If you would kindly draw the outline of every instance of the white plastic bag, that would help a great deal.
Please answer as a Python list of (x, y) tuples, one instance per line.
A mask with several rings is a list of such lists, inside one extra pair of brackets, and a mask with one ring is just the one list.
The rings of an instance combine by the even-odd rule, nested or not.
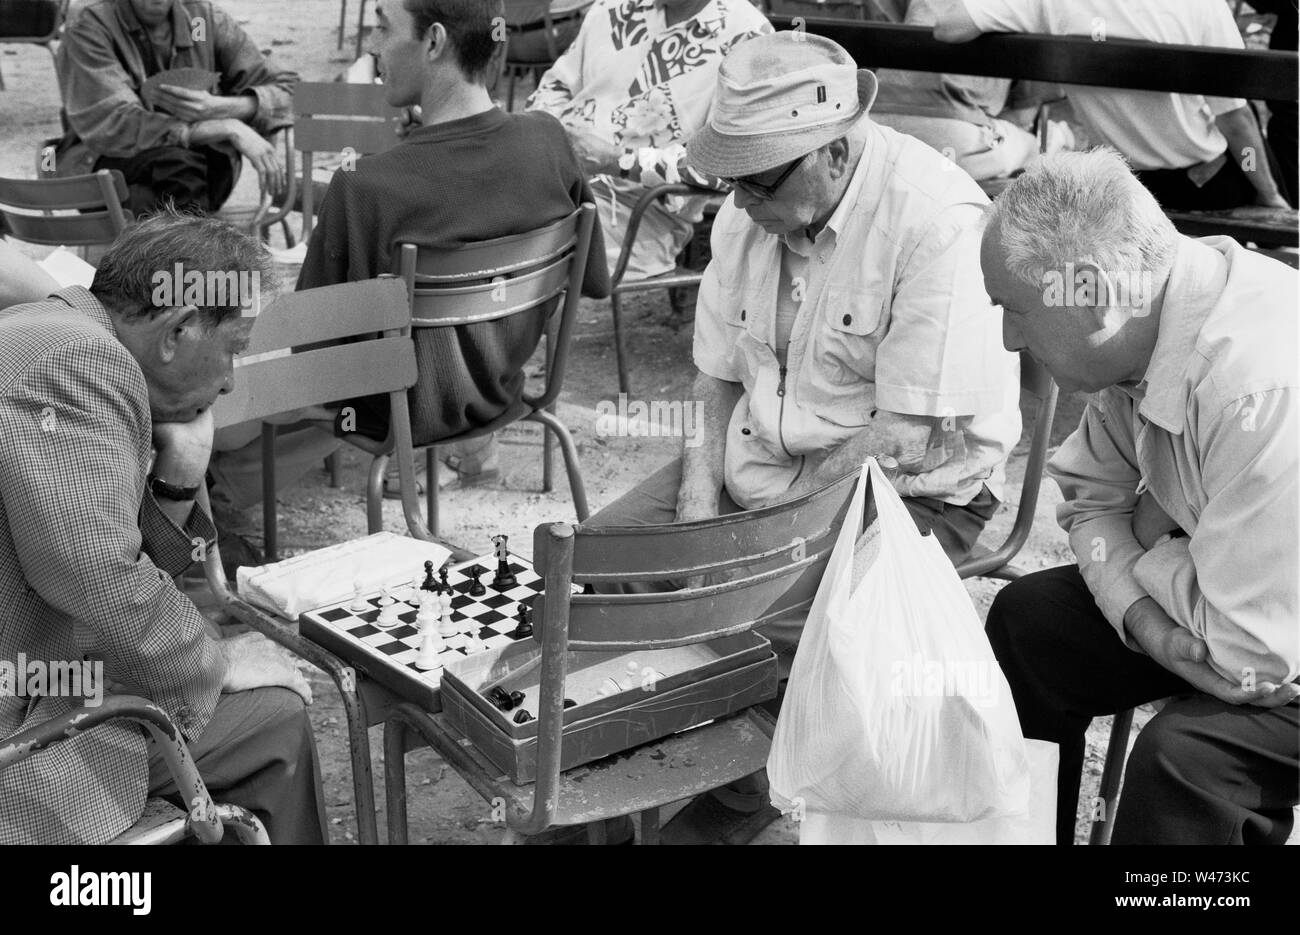
[[(1027, 813), (1030, 781), (1024, 743), (1010, 692), (970, 600), (953, 567), (933, 536), (922, 536), (882, 470), (872, 458), (866, 464), (801, 637), (767, 765), (773, 803), (784, 811), (833, 814), (880, 821), (965, 822)], [(861, 529), (868, 477), (878, 516), (862, 539), (876, 555), (855, 584), (854, 556)]]
[(962, 823), (953, 822), (939, 823), (880, 821), (813, 812), (799, 816), (799, 844), (805, 845), (1051, 845), (1056, 843), (1056, 808), (1059, 749), (1057, 744), (1038, 740), (1025, 740), (1030, 768), (1030, 798), (1028, 810), (1021, 814)]

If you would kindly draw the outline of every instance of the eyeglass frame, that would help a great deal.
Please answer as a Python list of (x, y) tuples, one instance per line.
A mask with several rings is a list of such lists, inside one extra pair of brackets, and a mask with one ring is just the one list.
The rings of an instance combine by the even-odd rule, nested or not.
[(744, 191), (750, 196), (763, 201), (773, 201), (778, 190), (800, 166), (809, 154), (805, 153), (792, 162), (778, 177), (774, 182), (769, 185), (751, 181), (751, 176), (735, 178), (721, 177), (721, 180)]

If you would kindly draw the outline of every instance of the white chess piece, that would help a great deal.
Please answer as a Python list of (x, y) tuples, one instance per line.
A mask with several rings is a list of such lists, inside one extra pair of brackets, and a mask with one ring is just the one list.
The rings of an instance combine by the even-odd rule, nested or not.
[(427, 625), (423, 630), (420, 652), (414, 664), (419, 669), (423, 671), (430, 671), (443, 668), (439, 655), (445, 648), (445, 644), (438, 633), (437, 628)]
[(363, 595), (363, 586), (360, 580), (354, 580), (353, 586), (354, 592), (352, 600), (348, 607), (349, 610), (354, 613), (361, 613), (370, 609), (370, 605), (365, 599)]
[(434, 595), (430, 592), (420, 591), (419, 609), (416, 619), (416, 625), (421, 632), (435, 627), (439, 619), (434, 606)]
[(456, 635), (459, 631), (452, 617), (452, 596), (445, 592), (436, 596), (440, 609), (440, 622), (438, 628), (439, 635), (445, 637)]
[(379, 600), (381, 611), (374, 625), (384, 628), (394, 627), (401, 622), (400, 615), (405, 605), (397, 603), (392, 597), (390, 589), (386, 584), (383, 589), (383, 594)]

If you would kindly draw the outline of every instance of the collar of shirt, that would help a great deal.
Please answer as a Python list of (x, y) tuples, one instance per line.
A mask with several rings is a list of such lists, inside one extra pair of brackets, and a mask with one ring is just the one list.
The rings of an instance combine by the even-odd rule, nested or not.
[(785, 247), (804, 258), (810, 258), (816, 249), (828, 246), (833, 251), (839, 234), (843, 232), (853, 215), (862, 215), (868, 218), (873, 214), (880, 195), (879, 185), (873, 193), (868, 193), (870, 201), (867, 205), (859, 203), (865, 181), (870, 170), (878, 136), (873, 124), (862, 153), (854, 168), (848, 185), (838, 204), (823, 228), (815, 237), (809, 237), (806, 227), (781, 237)]
[(712, 0), (696, 14), (669, 27), (664, 9), (656, 0), (641, 0), (640, 9), (650, 16), (657, 26), (657, 31), (677, 30), (686, 28), (695, 23), (710, 35), (718, 35), (725, 26), (725, 0)]
[(111, 335), (116, 335), (109, 312), (97, 298), (87, 289), (81, 286), (71, 286), (53, 293), (52, 297), (60, 300), (76, 311), (82, 312), (89, 318), (102, 327)]
[[(173, 49), (190, 48), (194, 45), (191, 23), (183, 3), (178, 0), (172, 4), (170, 14), (172, 21), (172, 34), (171, 45)], [(116, 8), (118, 16), (125, 30), (143, 35), (147, 40), (152, 41), (148, 30), (138, 19), (130, 0), (116, 0)]]
[(1138, 410), (1140, 415), (1174, 435), (1182, 434), (1189, 390), (1183, 376), (1194, 353), (1199, 334), (1208, 316), (1221, 299), (1227, 281), (1227, 261), (1221, 252), (1206, 244), (1181, 235), (1162, 306), (1157, 340), (1144, 378), (1137, 388), (1145, 387)]

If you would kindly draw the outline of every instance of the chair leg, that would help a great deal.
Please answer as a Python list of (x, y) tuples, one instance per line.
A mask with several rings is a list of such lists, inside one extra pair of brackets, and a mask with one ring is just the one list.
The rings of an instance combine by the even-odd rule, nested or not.
[(341, 50), (343, 47), (345, 36), (347, 9), (347, 0), (342, 0), (341, 6), (337, 40), (337, 49)]
[(1093, 822), (1089, 844), (1094, 845), (1109, 845), (1113, 829), (1114, 817), (1119, 796), (1133, 717), (1133, 708), (1114, 714), (1099, 792), (1101, 809), (1100, 817)]
[(365, 12), (366, 0), (359, 0), (358, 32), (357, 33), (355, 54), (354, 58), (360, 58), (363, 51), (363, 38), (365, 18)]
[[(553, 436), (550, 430), (543, 427), (543, 449), (542, 486), (543, 492), (550, 493), (554, 490), (553, 473), (553, 451), (554, 443)], [(552, 406), (547, 410), (553, 414), (556, 407)]]
[(354, 805), (357, 820), (359, 845), (379, 845), (373, 781), (373, 773), (369, 743), (368, 724), (364, 704), (357, 690), (355, 673), (348, 669), (346, 678), (340, 681), (339, 687), (343, 702), (347, 721), (354, 790)]
[(430, 446), (426, 451), (426, 519), (428, 528), (433, 536), (438, 537), (439, 511), (438, 473), (439, 467), (439, 459), (436, 446)]
[(394, 719), (384, 722), (384, 748), (385, 786), (388, 838), (388, 845), (406, 845), (408, 841), (407, 798), (405, 766), (406, 738), (407, 728), (400, 721)]
[(386, 467), (389, 459), (389, 455), (376, 455), (371, 463), (367, 484), (367, 518), (368, 534), (373, 534), (383, 530), (383, 484)]
[(341, 488), (341, 453), (337, 449), (326, 458), (325, 465), (326, 469), (329, 475), (329, 486), (334, 489)]
[(575, 443), (567, 428), (557, 417), (547, 410), (537, 410), (529, 416), (530, 420), (540, 422), (554, 433), (559, 442), (564, 459), (576, 512), (579, 522), (585, 522), (590, 514)]
[(275, 449), (276, 427), (267, 423), (262, 424), (262, 475), (264, 556), (269, 564), (278, 561), (278, 546)]
[(622, 324), (621, 307), (619, 295), (615, 291), (611, 296), (611, 302), (615, 341), (616, 359), (618, 373), (619, 391), (630, 396), (630, 383), (627, 371), (625, 345)]
[(507, 107), (507, 112), (513, 112), (515, 89), (517, 74), (516, 70), (507, 64), (508, 80)]
[(660, 811), (657, 807), (644, 810), (640, 813), (641, 817), (640, 827), (641, 837), (640, 844), (645, 845), (658, 845), (660, 841)]

